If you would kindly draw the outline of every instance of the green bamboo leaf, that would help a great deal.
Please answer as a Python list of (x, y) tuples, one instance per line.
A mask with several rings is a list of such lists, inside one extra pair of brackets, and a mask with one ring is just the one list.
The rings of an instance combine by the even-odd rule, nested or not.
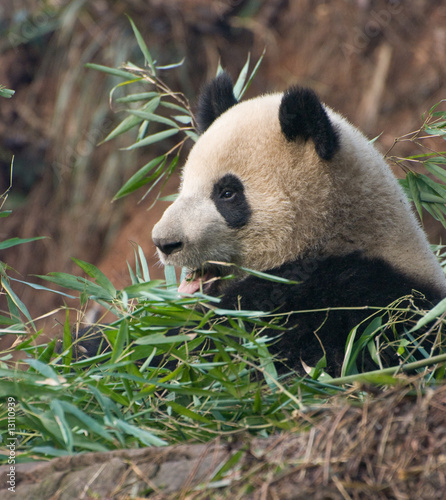
[(193, 140), (195, 142), (197, 142), (199, 138), (198, 134), (197, 134), (191, 130), (186, 130), (185, 132), (187, 136)]
[[(36, 237), (23, 239), (21, 238), (15, 237), (9, 239), (2, 242), (0, 242), (0, 250), (4, 250), (11, 247), (22, 244), (39, 240), (45, 239), (47, 237)], [(9, 215), (8, 213), (6, 216)]]
[(140, 440), (145, 446), (154, 446), (159, 447), (169, 445), (166, 441), (158, 437), (152, 433), (148, 431), (135, 426), (128, 423), (120, 419), (116, 419), (114, 422), (117, 428), (129, 435), (133, 436)]
[(114, 129), (98, 144), (101, 145), (108, 141), (113, 139), (122, 134), (130, 130), (140, 124), (142, 120), (141, 118), (134, 116), (128, 116)]
[[(134, 342), (138, 345), (153, 345), (172, 344), (180, 342), (187, 342), (191, 338), (187, 335), (173, 335), (167, 336), (160, 334), (156, 334), (152, 335), (149, 335), (138, 339)], [(167, 321), (166, 324), (170, 324)]]
[(129, 80), (138, 80), (142, 78), (126, 71), (113, 68), (109, 68), (109, 67), (93, 63), (85, 63), (85, 67), (96, 70), (115, 76)]
[(177, 413), (187, 418), (201, 423), (210, 425), (213, 422), (202, 415), (201, 415), (179, 404), (172, 401), (168, 401), (167, 404), (170, 407)]
[(107, 277), (94, 265), (81, 260), (80, 259), (72, 258), (72, 259), (84, 272), (95, 280), (97, 284), (109, 294), (112, 298), (116, 298), (116, 289)]
[(444, 123), (443, 123), (433, 127), (427, 127), (423, 130), (428, 134), (434, 136), (438, 136), (442, 137), (446, 136), (446, 130), (439, 128), (445, 125)]
[(190, 111), (186, 108), (184, 107), (168, 101), (161, 101), (161, 106), (181, 112), (183, 114), (189, 115), (190, 117)]
[(117, 98), (116, 101), (118, 103), (131, 103), (150, 100), (151, 99), (155, 97), (159, 96), (159, 93), (155, 91), (151, 91), (153, 92), (148, 92), (133, 94), (123, 97)]
[(136, 283), (125, 287), (123, 291), (127, 294), (130, 299), (135, 298), (139, 298), (144, 297), (144, 294), (152, 290), (156, 287), (163, 283), (160, 279), (156, 281), (153, 281), (141, 283)]
[(61, 381), (58, 376), (54, 369), (48, 364), (43, 362), (36, 359), (27, 359), (23, 360), (39, 373), (45, 377), (54, 381), (57, 385), (61, 385)]
[(94, 434), (97, 434), (102, 437), (108, 441), (113, 442), (114, 440), (113, 436), (109, 432), (105, 430), (104, 426), (84, 412), (72, 404), (65, 401), (59, 401), (59, 403), (64, 412), (72, 415), (77, 418), (80, 426)]
[[(423, 192), (425, 191), (420, 191), (419, 193), (421, 201), (424, 202), (429, 203), (446, 203), (446, 199), (434, 194)], [(424, 203), (423, 204), (424, 207)]]
[(242, 90), (246, 80), (249, 67), (250, 59), (250, 55), (248, 52), (248, 56), (246, 61), (243, 67), (233, 88), (233, 92), (235, 97), (237, 101), (240, 99)]
[(180, 123), (185, 125), (189, 125), (192, 123), (192, 119), (190, 115), (176, 115), (172, 117)]
[(50, 407), (54, 414), (55, 420), (58, 426), (67, 449), (71, 453), (73, 450), (73, 436), (70, 425), (68, 423), (65, 417), (65, 413), (61, 404), (57, 399), (52, 399), (50, 402)]
[(139, 245), (137, 246), (138, 250), (138, 255), (142, 270), (142, 278), (146, 283), (150, 281), (150, 276), (149, 267), (143, 251), (141, 247)]
[(160, 70), (167, 70), (174, 69), (180, 67), (184, 64), (185, 60), (184, 56), (179, 62), (170, 64), (168, 65), (161, 66), (157, 66), (157, 69)]
[(136, 110), (128, 110), (128, 113), (141, 118), (149, 122), (153, 121), (165, 124), (170, 126), (179, 128), (177, 124), (172, 120), (168, 119), (168, 118), (144, 111)]
[(126, 321), (122, 321), (120, 325), (116, 339), (114, 343), (113, 342), (113, 347), (112, 354), (110, 362), (114, 364), (118, 360), (122, 353), (125, 346), (128, 342), (128, 325)]
[(237, 465), (244, 456), (246, 450), (242, 449), (231, 455), (227, 461), (222, 463), (217, 470), (215, 474), (210, 481), (209, 484), (214, 484), (224, 478), (228, 472), (236, 468)]
[[(128, 269), (132, 284), (132, 286), (135, 285), (139, 284), (139, 280), (136, 276), (131, 267), (130, 263), (127, 261), (126, 260), (128, 268)], [(127, 292), (124, 288), (124, 290), (127, 294)]]
[(155, 76), (156, 72), (152, 57), (144, 40), (142, 36), (132, 19), (128, 16), (127, 16), (130, 22), (137, 41), (138, 45), (140, 49), (143, 54), (147, 64), (149, 65), (152, 75)]
[(171, 265), (168, 265), (164, 266), (164, 272), (167, 288), (172, 288), (177, 289), (177, 280), (176, 276), (175, 267)]
[(439, 113), (442, 115), (446, 112), (441, 111), (439, 112), (434, 112), (437, 107), (441, 104), (446, 101), (445, 99), (443, 99), (441, 100), (430, 108), (429, 112), (430, 113), (428, 114), (433, 116)]
[[(446, 183), (446, 170), (438, 165), (432, 161), (426, 161), (424, 165), (426, 169), (442, 181)], [(441, 160), (445, 160), (445, 161), (441, 163), (446, 163), (446, 158)]]
[(146, 178), (147, 174), (155, 168), (157, 168), (156, 172), (159, 172), (164, 166), (167, 158), (163, 155), (152, 160), (140, 169), (122, 186), (114, 197), (114, 200), (117, 200), (133, 192), (149, 182), (151, 180)]
[(435, 210), (434, 212), (434, 208), (435, 204), (433, 203), (425, 203), (424, 202), (423, 207), (434, 219), (438, 220), (437, 214)]
[[(130, 130), (141, 123), (143, 119), (135, 115), (127, 117), (114, 129), (108, 134), (106, 138), (102, 140), (99, 144), (102, 144)], [(141, 108), (142, 111), (150, 112), (154, 112), (157, 108), (160, 102), (160, 96), (154, 98)]]
[(355, 363), (356, 359), (352, 359), (353, 350), (355, 341), (356, 335), (359, 325), (358, 325), (352, 329), (349, 334), (346, 343), (346, 349), (342, 366), (341, 371), (341, 376), (344, 376), (352, 374), (350, 373), (351, 365)]
[(269, 281), (280, 283), (288, 284), (293, 285), (298, 284), (301, 282), (294, 281), (284, 278), (276, 276), (266, 273), (239, 266), (239, 268), (249, 274), (262, 279)]
[(64, 373), (69, 373), (71, 369), (70, 365), (72, 360), (73, 353), (72, 348), (72, 332), (71, 328), (70, 319), (69, 309), (67, 307), (66, 314), (66, 319), (64, 325), (63, 332), (62, 349), (64, 354), (63, 357), (63, 362), (65, 366), (64, 369)]
[(439, 220), (446, 228), (446, 220), (444, 216), (445, 210), (446, 210), (444, 205), (443, 204), (441, 205), (437, 203), (432, 203), (428, 205), (432, 208), (432, 209), (435, 219)]
[(138, 148), (147, 146), (154, 143), (162, 141), (178, 133), (179, 129), (175, 128), (173, 129), (168, 129), (164, 131), (150, 135), (126, 148), (123, 149), (128, 150), (133, 150)]
[(439, 154), (437, 153), (430, 153), (423, 156), (429, 157), (429, 162), (431, 162), (437, 164), (446, 164), (446, 157), (444, 156), (434, 156), (435, 154)]
[(5, 88), (4, 86), (0, 85), (0, 96), (6, 98), (11, 98), (15, 93), (15, 91), (10, 89)]
[(39, 278), (56, 284), (69, 289), (77, 291), (106, 300), (112, 300), (114, 297), (104, 290), (104, 288), (83, 278), (60, 272), (53, 272), (46, 276), (38, 275)]
[(413, 332), (420, 329), (446, 312), (446, 298), (443, 299), (427, 313), (423, 317), (419, 319), (415, 326), (409, 330), (409, 334)]
[(5, 291), (8, 297), (16, 307), (26, 318), (35, 329), (35, 327), (30, 314), (28, 310), (24, 304), (14, 292), (11, 288), (8, 282), (5, 278), (1, 278), (1, 284)]
[(49, 342), (46, 346), (44, 350), (40, 353), (37, 359), (43, 363), (46, 364), (50, 363), (51, 359), (53, 356), (55, 347), (57, 340), (55, 337), (54, 339)]
[[(0, 315), (0, 325), (11, 326), (16, 324), (16, 320), (6, 316)], [(1, 329), (0, 331), (1, 333)]]
[(239, 97), (241, 99), (249, 88), (253, 80), (256, 75), (266, 52), (265, 48), (262, 54), (256, 64), (247, 82), (243, 88), (241, 92)]
[(59, 291), (51, 289), (42, 285), (37, 284), (28, 282), (21, 280), (15, 279), (17, 278), (8, 277), (9, 279), (26, 285), (34, 289), (39, 290), (46, 291), (64, 296), (71, 299), (77, 298), (75, 296)]

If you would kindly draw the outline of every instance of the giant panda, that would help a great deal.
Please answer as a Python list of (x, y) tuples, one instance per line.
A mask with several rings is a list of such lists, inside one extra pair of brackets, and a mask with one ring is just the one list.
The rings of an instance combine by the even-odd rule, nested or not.
[[(446, 295), (446, 279), (399, 184), (382, 156), (366, 138), (344, 118), (321, 102), (312, 90), (295, 86), (282, 93), (266, 95), (240, 102), (235, 98), (231, 79), (224, 71), (204, 87), (198, 103), (197, 122), (200, 135), (183, 168), (179, 196), (167, 209), (153, 229), (152, 237), (162, 264), (188, 268), (189, 272), (179, 288), (179, 293), (192, 294), (199, 291), (222, 298), (219, 307), (284, 313), (284, 330), (270, 348), (282, 365), (302, 372), (302, 362), (313, 367), (325, 352), (328, 373), (339, 374), (349, 331), (375, 310), (364, 307), (384, 307), (403, 296), (428, 308)], [(265, 280), (240, 270), (240, 266), (293, 281), (285, 284)], [(235, 279), (221, 279), (230, 273)]]

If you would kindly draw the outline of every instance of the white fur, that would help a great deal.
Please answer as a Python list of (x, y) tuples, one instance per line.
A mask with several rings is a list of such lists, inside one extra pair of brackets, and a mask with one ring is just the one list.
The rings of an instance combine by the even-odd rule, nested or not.
[[(403, 273), (446, 292), (446, 279), (402, 190), (384, 159), (359, 131), (331, 109), (325, 108), (339, 135), (341, 147), (330, 162), (320, 159), (311, 140), (288, 142), (281, 132), (278, 114), (282, 94), (273, 94), (243, 102), (231, 108), (216, 120), (201, 137), (192, 150), (183, 171), (180, 196), (167, 210), (153, 230), (153, 237), (184, 242), (183, 250), (168, 256), (160, 255), (164, 263), (197, 269), (207, 260), (231, 262), (259, 270), (267, 270), (297, 258), (346, 254), (360, 249), (366, 256), (382, 258)], [(252, 213), (249, 223), (241, 229), (230, 229), (210, 198), (214, 183), (227, 173), (236, 174), (243, 182)]]

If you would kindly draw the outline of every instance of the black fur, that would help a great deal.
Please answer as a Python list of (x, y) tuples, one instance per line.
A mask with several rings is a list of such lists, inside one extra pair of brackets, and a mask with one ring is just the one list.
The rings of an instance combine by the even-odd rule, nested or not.
[[(441, 293), (402, 275), (385, 262), (378, 259), (370, 260), (361, 256), (360, 251), (349, 255), (338, 257), (329, 257), (322, 260), (298, 260), (269, 271), (270, 274), (301, 282), (295, 285), (275, 283), (251, 276), (233, 284), (225, 291), (220, 307), (224, 309), (240, 307), (247, 310), (277, 311), (282, 312), (301, 311), (330, 308), (362, 307), (367, 306), (384, 307), (403, 296), (409, 295), (415, 290), (424, 294), (425, 299), (418, 294), (417, 303), (428, 308), (441, 299)], [(289, 317), (286, 324), (287, 329), (271, 349), (286, 366), (302, 371), (301, 360), (314, 367), (323, 354), (318, 337), (325, 348), (327, 359), (327, 372), (333, 375), (339, 375), (345, 352), (346, 340), (351, 329), (375, 312), (370, 309), (349, 309), (318, 312), (296, 313)], [(267, 335), (278, 335), (272, 330), (262, 332)], [(365, 369), (375, 369), (378, 367), (369, 365)]]
[(198, 101), (198, 109), (196, 115), (198, 130), (201, 133), (205, 132), (214, 121), (222, 114), (238, 102), (235, 97), (233, 91), (233, 86), (231, 78), (226, 72), (222, 72), (204, 87)]
[(292, 87), (285, 92), (282, 98), (279, 110), (279, 119), (282, 131), (288, 141), (293, 141), (300, 137), (306, 141), (311, 138), (313, 140), (317, 154), (324, 160), (330, 160), (339, 149), (339, 141), (337, 133), (330, 121), (325, 110), (319, 100), (316, 94), (310, 89), (298, 87)]
[(232, 174), (227, 174), (215, 183), (211, 197), (215, 204), (217, 209), (226, 221), (229, 227), (234, 228), (240, 228), (247, 224), (251, 216), (251, 209), (244, 193), (244, 186), (238, 177)]
[[(353, 328), (373, 314), (375, 310), (364, 306), (383, 307), (402, 297), (411, 295), (414, 290), (424, 295), (415, 293), (398, 306), (407, 307), (411, 301), (420, 307), (429, 308), (443, 298), (441, 293), (399, 273), (383, 260), (364, 258), (358, 251), (349, 255), (319, 259), (300, 259), (269, 271), (269, 274), (300, 282), (292, 285), (272, 282), (251, 275), (228, 286), (219, 305), (223, 309), (239, 308), (250, 310), (272, 311), (292, 314), (283, 316), (286, 329), (269, 349), (278, 359), (277, 367), (279, 371), (294, 369), (298, 372), (304, 374), (301, 361), (314, 367), (323, 355), (322, 344), (326, 354), (327, 366), (326, 371), (333, 376), (339, 376), (345, 353), (345, 346), (348, 335)], [(108, 349), (98, 328), (89, 340), (81, 342), (75, 349), (76, 358), (96, 356), (101, 343)], [(368, 370), (378, 368), (367, 358), (362, 369)], [(262, 334), (273, 337), (278, 335), (275, 329), (263, 329)], [(389, 363), (396, 364), (395, 354), (383, 353)], [(218, 286), (206, 291), (210, 295), (219, 295)], [(170, 334), (178, 334), (180, 329), (176, 329)], [(320, 309), (330, 309), (327, 311), (316, 311)]]

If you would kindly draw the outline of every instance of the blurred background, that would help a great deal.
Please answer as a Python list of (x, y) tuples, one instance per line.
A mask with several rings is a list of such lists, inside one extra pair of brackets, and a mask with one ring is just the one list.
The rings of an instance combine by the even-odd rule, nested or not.
[[(13, 184), (6, 208), (14, 209), (13, 215), (0, 221), (0, 241), (10, 237), (48, 236), (43, 240), (5, 250), (0, 257), (18, 272), (11, 276), (38, 282), (32, 275), (61, 271), (82, 274), (69, 258), (74, 257), (96, 264), (119, 288), (129, 283), (126, 261), (134, 262), (131, 240), (141, 245), (151, 265), (152, 277), (164, 276), (154, 257), (151, 229), (168, 204), (160, 201), (149, 210), (151, 197), (141, 201), (142, 192), (112, 203), (113, 197), (126, 180), (146, 162), (160, 154), (159, 145), (130, 152), (119, 149), (133, 143), (132, 137), (121, 136), (116, 140), (96, 146), (124, 116), (109, 100), (109, 91), (119, 80), (83, 66), (90, 62), (116, 67), (128, 61), (144, 64), (126, 13), (134, 20), (158, 64), (165, 65), (186, 59), (180, 68), (166, 72), (165, 79), (172, 89), (184, 92), (194, 106), (201, 85), (215, 75), (219, 61), (236, 78), (250, 53), (254, 64), (266, 48), (265, 58), (246, 97), (283, 90), (294, 83), (313, 87), (327, 104), (343, 114), (371, 138), (378, 136), (376, 145), (384, 154), (394, 145), (394, 139), (421, 127), (421, 115), (446, 96), (446, 2), (440, 0), (387, 1), (383, 0), (215, 0), (94, 0), (2, 0), (0, 11), (0, 84), (17, 91), (12, 99), (0, 99), (0, 193), (9, 186), (11, 158), (15, 156)], [(14, 283), (14, 289), (35, 318), (63, 304), (63, 298)], [(401, 140), (391, 154), (406, 155), (417, 153), (417, 144)], [(425, 224), (432, 242), (438, 242), (443, 234), (440, 226), (428, 218)], [(179, 180), (175, 175), (166, 186), (166, 194), (176, 192)]]

